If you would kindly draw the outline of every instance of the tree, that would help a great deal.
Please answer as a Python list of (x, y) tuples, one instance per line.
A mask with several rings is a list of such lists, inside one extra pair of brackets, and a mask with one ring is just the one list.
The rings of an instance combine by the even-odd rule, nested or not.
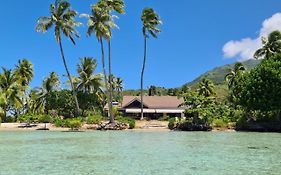
[(199, 87), (197, 90), (199, 95), (203, 95), (205, 97), (209, 97), (215, 94), (214, 89), (214, 85), (212, 81), (206, 78), (202, 78), (204, 79), (200, 82)]
[(153, 96), (157, 95), (157, 90), (156, 86), (153, 86), (153, 85), (149, 87), (148, 94), (149, 96)]
[(64, 53), (63, 47), (62, 44), (61, 34), (62, 32), (65, 36), (65, 37), (69, 38), (74, 45), (76, 44), (74, 40), (74, 37), (79, 37), (79, 33), (78, 32), (75, 28), (81, 25), (80, 23), (76, 22), (74, 18), (77, 14), (78, 13), (74, 10), (70, 9), (70, 3), (64, 0), (56, 0), (54, 4), (51, 4), (50, 9), (50, 17), (40, 17), (37, 22), (36, 32), (40, 32), (44, 32), (43, 33), (47, 31), (53, 26), (54, 26), (56, 40), (59, 44), (61, 55), (65, 69), (71, 85), (74, 100), (76, 109), (76, 115), (79, 115), (80, 111), (78, 102), (77, 97), (76, 91), (73, 84), (72, 78), (69, 71)]
[(229, 89), (230, 89), (238, 83), (237, 80), (237, 78), (241, 76), (245, 71), (246, 69), (242, 63), (239, 62), (235, 63), (235, 64), (232, 70), (230, 70), (230, 71), (225, 77), (225, 78), (228, 83), (228, 85)]
[(29, 111), (29, 112), (37, 114), (41, 114), (45, 112), (46, 108), (46, 100), (49, 95), (53, 92), (59, 90), (60, 83), (59, 78), (59, 76), (54, 72), (50, 72), (49, 76), (43, 80), (42, 87), (39, 87), (32, 90), (30, 94)]
[(94, 59), (90, 57), (85, 57), (80, 59), (80, 64), (77, 65), (77, 71), (79, 75), (78, 79), (78, 84), (77, 88), (80, 92), (81, 91), (89, 93), (96, 93), (96, 92), (101, 90), (102, 83), (101, 85), (102, 77), (102, 75), (100, 74), (93, 75), (97, 67), (97, 61)]
[(144, 56), (141, 74), (141, 119), (142, 121), (144, 117), (143, 114), (143, 83), (145, 67), (146, 63), (147, 43), (147, 38), (149, 37), (149, 33), (152, 37), (157, 38), (157, 34), (161, 32), (161, 30), (157, 27), (162, 23), (160, 19), (160, 18), (156, 12), (151, 8), (145, 8), (142, 13), (141, 20), (143, 24), (142, 30), (144, 38)]
[(264, 60), (255, 68), (251, 70), (249, 74), (246, 75), (245, 80), (241, 82), (241, 86), (243, 87), (241, 92), (241, 96), (239, 100), (239, 104), (248, 110), (272, 111), (281, 109), (281, 102), (280, 98), (281, 94), (281, 88), (280, 90), (281, 84), (281, 54), (276, 54), (276, 55)]
[(22, 87), (18, 82), (18, 78), (11, 69), (6, 69), (2, 67), (3, 72), (4, 73), (0, 74), (0, 103), (2, 110), (2, 121), (6, 121), (7, 113), (9, 111), (14, 108), (14, 109), (18, 109), (23, 106), (22, 97), (24, 94), (22, 91)]
[(81, 15), (84, 16), (88, 18), (88, 28), (87, 35), (89, 36), (93, 33), (95, 34), (101, 46), (102, 60), (104, 79), (106, 89), (108, 96), (107, 102), (109, 106), (110, 123), (115, 123), (114, 118), (112, 110), (112, 86), (111, 81), (110, 82), (108, 87), (108, 84), (105, 62), (104, 48), (103, 41), (104, 37), (108, 42), (108, 49), (109, 55), (108, 53), (109, 63), (109, 79), (110, 81), (111, 79), (111, 49), (110, 42), (111, 36), (112, 34), (111, 29), (116, 27), (118, 26), (114, 23), (113, 18), (114, 17), (111, 13), (112, 9), (119, 13), (124, 13), (124, 5), (123, 1), (119, 0), (101, 0), (96, 4), (91, 6), (92, 10), (91, 11), (91, 15), (87, 15), (85, 14)]
[(19, 60), (14, 73), (15, 73), (15, 76), (19, 77), (18, 79), (19, 83), (24, 89), (25, 90), (29, 84), (33, 77), (34, 76), (34, 72), (32, 63), (26, 59), (22, 59), (24, 60)]
[[(111, 18), (112, 21), (110, 23), (112, 24), (108, 26), (110, 27), (109, 30), (110, 30), (113, 28), (119, 27), (114, 23), (113, 18), (114, 16), (111, 14), (113, 10), (114, 11), (120, 14), (125, 14), (125, 10), (124, 9), (125, 5), (123, 1), (124, 0), (103, 0), (105, 1), (107, 5), (108, 13), (110, 14)], [(107, 37), (108, 45), (108, 58), (109, 76), (109, 98), (110, 104), (109, 102), (110, 114), (110, 118), (111, 122), (114, 121), (113, 110), (112, 102), (113, 100), (113, 92), (112, 81), (113, 83), (112, 77), (113, 79), (112, 75), (111, 60), (111, 37), (109, 37), (108, 39)], [(112, 33), (111, 30), (110, 33)]]
[(254, 55), (254, 58), (259, 59), (257, 58), (264, 57), (266, 59), (268, 59), (275, 54), (281, 52), (281, 32), (279, 31), (273, 31), (273, 32), (269, 34), (268, 38), (266, 38), (262, 37), (262, 43), (263, 47), (257, 50)]

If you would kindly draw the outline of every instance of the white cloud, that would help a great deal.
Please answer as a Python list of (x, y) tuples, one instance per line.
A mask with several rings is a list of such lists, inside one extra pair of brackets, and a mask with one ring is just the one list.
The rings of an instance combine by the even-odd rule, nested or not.
[(252, 59), (255, 51), (262, 46), (261, 41), (261, 37), (264, 36), (266, 37), (271, 32), (275, 30), (281, 30), (281, 13), (276, 13), (271, 17), (267, 19), (263, 22), (262, 27), (259, 32), (259, 36), (258, 37), (254, 39), (250, 38), (245, 38), (238, 41), (233, 41), (233, 40), (226, 43), (223, 48), (224, 57), (226, 58), (230, 58), (237, 57), (241, 61)]

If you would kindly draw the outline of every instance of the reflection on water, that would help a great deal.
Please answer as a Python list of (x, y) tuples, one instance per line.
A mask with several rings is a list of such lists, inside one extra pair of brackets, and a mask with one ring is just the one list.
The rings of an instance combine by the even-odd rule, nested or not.
[(177, 174), (182, 175), (195, 174), (220, 174), (224, 175), (229, 174), (239, 174), (243, 175), (252, 174), (274, 174), (279, 175), (281, 171), (281, 134), (267, 133), (241, 133), (205, 132), (133, 132), (129, 131), (119, 132), (84, 132), (80, 133), (56, 132), (46, 132), (0, 132), (0, 175), (36, 175), (40, 174), (69, 175), (89, 175), (87, 174), (99, 175), (148, 174), (166, 175)]

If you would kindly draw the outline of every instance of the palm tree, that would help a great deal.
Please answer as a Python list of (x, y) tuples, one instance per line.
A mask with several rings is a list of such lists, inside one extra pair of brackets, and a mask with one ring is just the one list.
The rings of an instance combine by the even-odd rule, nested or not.
[(60, 86), (59, 76), (54, 72), (50, 72), (49, 76), (43, 80), (42, 87), (40, 87), (33, 89), (30, 93), (30, 101), (29, 108), (30, 112), (40, 114), (40, 113), (44, 113), (45, 109), (46, 98), (50, 93), (54, 91), (59, 90)]
[(22, 59), (24, 60), (19, 60), (17, 65), (16, 66), (15, 72), (14, 72), (17, 77), (19, 77), (19, 83), (25, 88), (26, 88), (32, 79), (34, 75), (34, 72), (32, 63), (26, 59)]
[(225, 78), (228, 83), (228, 85), (229, 89), (230, 89), (237, 84), (237, 78), (242, 75), (245, 71), (246, 69), (242, 63), (238, 62), (236, 63), (235, 64), (233, 68), (225, 77)]
[(257, 58), (263, 57), (267, 59), (268, 59), (273, 55), (281, 52), (281, 32), (279, 31), (273, 31), (273, 32), (269, 34), (268, 38), (266, 38), (262, 37), (262, 43), (263, 47), (257, 50), (254, 54), (254, 58), (259, 59)]
[(7, 116), (7, 113), (11, 108), (18, 109), (23, 106), (22, 97), (24, 95), (22, 91), (22, 87), (18, 82), (18, 78), (14, 73), (12, 70), (8, 69), (2, 68), (3, 72), (4, 73), (0, 74), (0, 87), (1, 101), (1, 105), (3, 116), (2, 115), (3, 119), (2, 121), (5, 121)]
[(53, 26), (54, 26), (56, 40), (59, 44), (61, 55), (66, 72), (70, 82), (73, 94), (73, 96), (75, 103), (76, 110), (76, 114), (79, 115), (80, 111), (76, 92), (73, 83), (66, 61), (62, 44), (61, 33), (62, 32), (66, 37), (70, 39), (73, 44), (75, 45), (74, 37), (79, 37), (79, 34), (75, 28), (81, 25), (80, 23), (76, 22), (74, 18), (77, 14), (78, 13), (74, 10), (70, 9), (70, 3), (64, 0), (56, 0), (54, 4), (51, 4), (50, 8), (50, 12), (51, 16), (49, 17), (40, 17), (38, 20), (36, 30), (38, 32), (43, 32), (43, 33), (47, 31)]
[[(114, 11), (120, 14), (125, 14), (125, 10), (124, 9), (125, 5), (123, 1), (124, 0), (103, 0), (100, 2), (104, 1), (107, 6), (108, 7), (104, 7), (108, 10), (108, 13), (111, 17), (111, 19), (109, 27), (110, 33), (112, 33), (111, 30), (113, 28), (119, 27), (114, 23), (113, 18), (114, 20), (114, 15), (110, 14), (113, 12), (111, 11)], [(113, 84), (112, 86), (113, 79), (112, 75), (111, 58), (111, 35), (108, 39), (107, 37), (108, 45), (108, 59), (109, 77), (109, 102), (110, 100), (109, 107), (111, 112), (110, 113), (110, 118), (112, 118), (114, 119), (112, 108), (113, 108), (112, 104), (113, 98)]]
[[(109, 4), (116, 4), (112, 2), (119, 2), (116, 0), (101, 0), (96, 4), (91, 6), (91, 15), (85, 15), (87, 14), (80, 15), (88, 18), (88, 29), (87, 34), (89, 37), (93, 33), (94, 33), (98, 40), (101, 46), (102, 60), (103, 71), (104, 77), (104, 81), (107, 93), (107, 102), (109, 105), (110, 124), (111, 123), (115, 123), (112, 110), (112, 99), (110, 87), (108, 85), (107, 75), (106, 70), (105, 62), (104, 49), (103, 40), (104, 38), (109, 41), (111, 37), (112, 33), (111, 32), (111, 28), (117, 27), (113, 20), (113, 16), (110, 13), (112, 6), (109, 6)], [(111, 65), (110, 53), (109, 55), (110, 65)], [(109, 71), (110, 73), (111, 71), (111, 66)], [(110, 46), (109, 48), (109, 54), (110, 52)], [(109, 79), (111, 79), (110, 77), (109, 75)]]
[(85, 57), (80, 59), (81, 63), (77, 65), (77, 71), (79, 75), (78, 79), (77, 80), (78, 82), (77, 89), (88, 93), (95, 93), (101, 89), (102, 83), (101, 85), (102, 75), (100, 74), (93, 75), (97, 67), (97, 61), (94, 59), (90, 57)]
[(143, 32), (144, 40), (144, 56), (142, 69), (141, 74), (141, 120), (143, 120), (143, 83), (144, 73), (146, 61), (147, 43), (147, 38), (149, 37), (149, 33), (152, 37), (157, 38), (157, 34), (161, 32), (161, 31), (158, 27), (162, 22), (161, 23), (160, 18), (156, 12), (151, 8), (145, 8), (142, 13), (141, 19), (143, 23), (142, 32)]
[(214, 89), (214, 85), (212, 81), (206, 78), (203, 78), (199, 85), (199, 88), (197, 90), (199, 95), (203, 95), (205, 97), (209, 97), (215, 94)]
[(118, 92), (122, 92), (123, 90), (123, 80), (119, 77), (118, 76), (115, 80), (115, 90)]

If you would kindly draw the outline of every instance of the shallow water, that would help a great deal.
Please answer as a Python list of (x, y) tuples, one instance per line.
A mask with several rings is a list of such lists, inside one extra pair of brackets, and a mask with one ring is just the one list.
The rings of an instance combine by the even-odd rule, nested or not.
[(58, 175), (124, 175), (128, 174), (145, 175), (187, 175), (191, 174), (222, 175), (243, 175), (268, 174), (277, 175), (281, 174), (281, 134), (273, 133), (244, 133), (204, 132), (149, 132), (133, 131), (111, 132), (43, 132), (0, 132), (0, 175), (43, 175), (47, 174)]

